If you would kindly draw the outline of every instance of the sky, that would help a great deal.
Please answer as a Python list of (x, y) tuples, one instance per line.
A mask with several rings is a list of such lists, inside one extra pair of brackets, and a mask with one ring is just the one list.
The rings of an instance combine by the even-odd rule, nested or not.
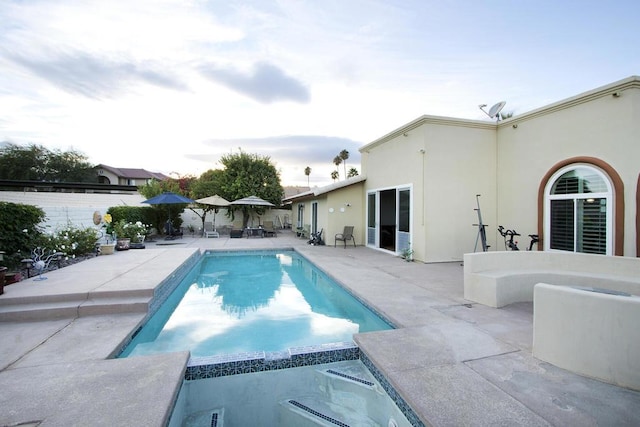
[[(257, 0), (253, 1), (155, 0), (1, 0), (0, 5), (0, 142), (43, 145), (50, 149), (81, 151), (92, 163), (127, 168), (142, 168), (175, 176), (197, 176), (210, 169), (220, 169), (219, 157), (241, 151), (269, 157), (280, 173), (282, 185), (319, 186), (330, 184), (334, 157), (345, 148), (350, 154), (345, 166), (361, 170), (359, 148), (425, 114), (491, 121), (477, 106), (507, 101), (503, 111), (516, 115), (640, 73), (640, 1), (607, 1), (409, 0)], [(338, 168), (341, 179), (345, 178), (343, 165)], [(312, 169), (308, 178), (304, 172), (306, 166)]]

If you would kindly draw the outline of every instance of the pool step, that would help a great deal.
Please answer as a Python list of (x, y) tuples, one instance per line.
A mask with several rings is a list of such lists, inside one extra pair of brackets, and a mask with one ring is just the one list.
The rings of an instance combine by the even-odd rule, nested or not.
[(42, 299), (15, 301), (11, 304), (0, 304), (0, 321), (29, 321), (81, 317), (95, 315), (133, 313), (146, 313), (151, 299), (147, 297), (135, 296), (93, 296), (86, 300), (86, 294), (64, 299)]
[(356, 367), (352, 366), (348, 369), (341, 368), (317, 369), (314, 374), (316, 385), (314, 395), (293, 397), (280, 403), (282, 425), (299, 426), (371, 426), (380, 425), (372, 420), (387, 420), (390, 415), (382, 410), (385, 406), (382, 402), (386, 396), (369, 371), (363, 366)]
[(195, 413), (189, 416), (183, 420), (182, 427), (224, 427), (224, 407), (219, 409), (207, 410)]

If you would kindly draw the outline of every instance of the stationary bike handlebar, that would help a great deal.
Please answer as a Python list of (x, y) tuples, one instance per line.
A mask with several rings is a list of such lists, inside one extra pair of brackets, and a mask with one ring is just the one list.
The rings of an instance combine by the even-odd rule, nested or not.
[(504, 237), (509, 236), (519, 236), (522, 235), (518, 233), (514, 230), (507, 229), (505, 230), (503, 226), (499, 226), (498, 229), (499, 233)]

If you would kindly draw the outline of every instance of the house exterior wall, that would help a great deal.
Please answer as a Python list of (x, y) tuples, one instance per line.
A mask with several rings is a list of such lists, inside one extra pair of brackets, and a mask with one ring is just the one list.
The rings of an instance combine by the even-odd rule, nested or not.
[(115, 185), (129, 185), (126, 181), (128, 180), (122, 180), (114, 173), (106, 169), (102, 168), (98, 168), (96, 172), (97, 172), (98, 177), (104, 177), (108, 179), (110, 184)]
[[(464, 253), (473, 251), (477, 233), (472, 224), (478, 223), (475, 194), (481, 194), (483, 222), (491, 224), (495, 216), (496, 142), (495, 125), (491, 123), (424, 116), (380, 140), (362, 148), (363, 172), (367, 177), (365, 184), (366, 192), (409, 186), (412, 192), (411, 245), (414, 259), (426, 262), (435, 262), (461, 260)], [(363, 225), (366, 224), (363, 211)]]
[(291, 212), (293, 219), (293, 227), (296, 228), (297, 220), (298, 206), (304, 203), (304, 215), (302, 225), (312, 224), (312, 203), (318, 202), (318, 230), (323, 229), (323, 239), (327, 245), (334, 245), (334, 234), (341, 233), (345, 225), (353, 225), (356, 244), (364, 245), (365, 230), (363, 226), (364, 208), (364, 187), (363, 182), (355, 184), (318, 195), (310, 195), (293, 202)]
[(325, 207), (324, 211), (327, 218), (325, 229), (325, 243), (334, 245), (334, 238), (337, 233), (342, 233), (345, 226), (354, 225), (354, 230), (353, 234), (357, 245), (361, 245), (365, 244), (364, 211), (364, 185), (361, 183), (346, 187), (327, 194)]
[[(587, 93), (501, 123), (497, 131), (498, 148), (497, 159), (497, 223), (521, 233), (521, 248), (528, 244), (528, 234), (537, 234), (539, 229), (539, 211), (538, 190), (544, 177), (557, 163), (571, 158), (590, 157), (606, 162), (618, 173), (624, 184), (624, 239), (622, 255), (636, 256), (636, 195), (639, 170), (640, 146), (637, 139), (640, 134), (640, 87), (634, 85), (622, 91), (617, 83)], [(618, 92), (620, 96), (613, 97), (612, 92)]]
[[(637, 201), (640, 169), (637, 160), (640, 156), (640, 77), (631, 77), (620, 81), (500, 122), (473, 121), (430, 116), (423, 116), (361, 148), (363, 174), (367, 177), (364, 193), (401, 186), (412, 186), (412, 245), (415, 260), (430, 262), (461, 260), (463, 254), (474, 251), (478, 229), (471, 226), (478, 223), (475, 194), (480, 194), (480, 205), (490, 250), (504, 250), (503, 240), (496, 229), (500, 224), (521, 234), (519, 246), (526, 249), (529, 242), (528, 234), (542, 234), (544, 215), (538, 193), (547, 174), (567, 159), (595, 159), (594, 165), (614, 171), (611, 178), (619, 183), (620, 197), (614, 196), (615, 237), (614, 254), (637, 257), (640, 248), (637, 235), (640, 224)], [(362, 213), (361, 227), (366, 227), (366, 212)]]

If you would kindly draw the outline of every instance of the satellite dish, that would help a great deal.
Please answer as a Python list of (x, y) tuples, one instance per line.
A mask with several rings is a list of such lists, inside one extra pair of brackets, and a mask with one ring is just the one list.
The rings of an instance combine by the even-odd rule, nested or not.
[(505, 101), (501, 101), (490, 108), (489, 113), (488, 113), (491, 118), (494, 118), (499, 114), (506, 104), (506, 102)]
[[(506, 104), (506, 101), (502, 101), (495, 104), (490, 108), (488, 112), (484, 110), (484, 107), (486, 107), (486, 103), (479, 106), (480, 109), (491, 118), (495, 118), (499, 114)], [(499, 121), (499, 116), (498, 119)]]

